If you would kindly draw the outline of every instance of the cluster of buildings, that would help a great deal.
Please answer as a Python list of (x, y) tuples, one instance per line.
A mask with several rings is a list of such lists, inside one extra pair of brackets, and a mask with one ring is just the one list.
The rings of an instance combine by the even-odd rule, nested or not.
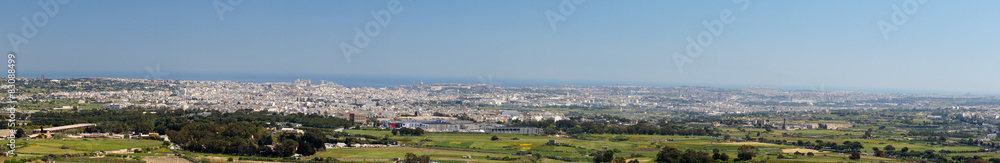
[(506, 127), (502, 125), (494, 123), (478, 123), (468, 120), (462, 120), (452, 117), (430, 116), (415, 116), (411, 117), (398, 117), (386, 120), (381, 120), (381, 128), (393, 129), (406, 128), (410, 128), (414, 129), (418, 128), (422, 129), (426, 132), (460, 132), (483, 133), (503, 133), (526, 134), (540, 134), (542, 133), (539, 128), (533, 127)]
[[(808, 111), (850, 109), (897, 108), (917, 108), (940, 107), (933, 99), (967, 99), (984, 108), (1000, 108), (1000, 96), (894, 94), (844, 91), (808, 90), (787, 90), (757, 87), (745, 88), (719, 88), (686, 86), (675, 87), (621, 86), (559, 86), (503, 87), (485, 84), (419, 84), (380, 88), (366, 87), (346, 87), (327, 81), (313, 82), (307, 78), (290, 82), (259, 83), (223, 81), (149, 80), (143, 79), (106, 79), (166, 85), (177, 89), (172, 91), (139, 91), (135, 90), (80, 92), (51, 92), (49, 97), (59, 99), (74, 99), (104, 103), (104, 108), (121, 108), (136, 107), (190, 109), (214, 109), (225, 111), (248, 109), (271, 112), (316, 114), (354, 119), (363, 124), (370, 119), (380, 119), (413, 116), (413, 112), (436, 113), (451, 116), (466, 116), (478, 122), (534, 121), (566, 118), (562, 114), (542, 109), (512, 113), (487, 108), (491, 107), (512, 108), (564, 108), (568, 107), (616, 109), (624, 115), (640, 115), (667, 110), (682, 110), (707, 113), (714, 115), (768, 111)], [(462, 130), (475, 127), (458, 127)]]

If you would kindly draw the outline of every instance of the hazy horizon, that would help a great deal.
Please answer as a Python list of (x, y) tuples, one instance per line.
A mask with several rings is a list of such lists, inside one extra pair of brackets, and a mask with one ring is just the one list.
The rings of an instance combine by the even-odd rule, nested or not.
[(275, 73), (215, 73), (193, 72), (161, 72), (160, 76), (150, 76), (150, 72), (109, 72), (103, 71), (101, 72), (49, 72), (45, 73), (33, 72), (23, 72), (21, 77), (33, 79), (39, 78), (43, 74), (49, 79), (82, 78), (111, 78), (144, 79), (189, 80), (200, 81), (230, 81), (256, 83), (291, 82), (297, 79), (309, 79), (318, 84), (320, 80), (325, 80), (349, 87), (389, 87), (411, 85), (420, 83), (429, 84), (454, 83), (465, 84), (486, 84), (510, 87), (555, 86), (639, 86), (662, 87), (683, 87), (688, 86), (722, 88), (743, 88), (760, 87), (790, 90), (837, 91), (871, 92), (897, 94), (908, 94), (977, 95), (1000, 95), (1000, 92), (978, 92), (906, 89), (862, 88), (854, 87), (832, 87), (824, 85), (758, 85), (724, 84), (677, 83), (655, 82), (623, 81), (571, 80), (532, 79), (522, 78), (512, 78), (498, 79), (487, 76), (475, 77), (449, 76), (422, 76), (388, 75), (348, 74), (305, 74)]
[[(46, 4), (34, 1), (8, 1), (0, 8), (0, 32), (7, 33), (8, 43), (0, 43), (0, 50), (17, 52), (19, 77), (35, 78), (29, 73), (90, 72), (147, 72), (130, 78), (158, 77), (168, 79), (190, 73), (248, 74), (298, 74), (443, 77), (480, 81), (484, 77), (498, 82), (519, 80), (632, 82), (710, 86), (776, 86), (825, 89), (908, 90), (918, 92), (1000, 94), (1000, 76), (992, 74), (1000, 69), (1000, 48), (991, 44), (1000, 41), (999, 21), (981, 20), (1000, 13), (991, 7), (1000, 5), (998, 1), (921, 1), (915, 0), (879, 1), (549, 1), (245, 1), (235, 4), (224, 1), (55, 1), (63, 4)], [(377, 30), (362, 47), (355, 42), (359, 32), (355, 30)], [(699, 44), (695, 54), (689, 54), (692, 43)], [(345, 52), (345, 44), (358, 50)], [(30, 25), (35, 31), (23, 30)]]

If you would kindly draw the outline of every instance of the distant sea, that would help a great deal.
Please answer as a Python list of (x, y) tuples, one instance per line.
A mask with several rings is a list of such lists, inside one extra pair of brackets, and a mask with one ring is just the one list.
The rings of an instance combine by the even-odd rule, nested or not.
[[(790, 90), (818, 90), (816, 86), (751, 85), (723, 84), (672, 83), (610, 81), (564, 80), (547, 80), (506, 78), (493, 76), (491, 80), (489, 76), (449, 77), (407, 76), (348, 75), (292, 73), (196, 73), (173, 72), (155, 75), (145, 72), (28, 72), (20, 71), (17, 76), (28, 78), (39, 78), (43, 73), (47, 79), (80, 78), (114, 78), (147, 79), (191, 80), (200, 81), (221, 81), (225, 80), (232, 81), (257, 83), (280, 82), (293, 82), (297, 79), (310, 79), (312, 83), (317, 84), (322, 80), (333, 82), (348, 87), (373, 87), (378, 88), (420, 84), (459, 83), (465, 84), (482, 83), (507, 87), (558, 86), (666, 86), (670, 87), (681, 86), (698, 86), (727, 88), (767, 87)], [(826, 91), (840, 90), (870, 92), (893, 93), (938, 94), (966, 94), (971, 92), (957, 91), (916, 90), (882, 89), (838, 87), (818, 88)], [(1000, 92), (972, 92), (976, 94), (1000, 94)]]
[(115, 78), (148, 79), (190, 80), (201, 81), (221, 81), (225, 80), (232, 81), (257, 83), (280, 82), (293, 82), (297, 79), (310, 79), (312, 83), (317, 84), (322, 80), (336, 83), (348, 87), (392, 87), (404, 85), (430, 84), (449, 83), (461, 83), (465, 84), (482, 83), (510, 87), (547, 86), (561, 86), (565, 85), (580, 86), (613, 86), (617, 85), (640, 86), (682, 86), (657, 83), (629, 82), (589, 81), (555, 80), (538, 80), (501, 78), (486, 76), (452, 77), (395, 76), (357, 75), (306, 74), (284, 73), (168, 73), (155, 76), (145, 72), (25, 72), (19, 72), (19, 77), (32, 78), (39, 78), (44, 74), (46, 79), (83, 78)]

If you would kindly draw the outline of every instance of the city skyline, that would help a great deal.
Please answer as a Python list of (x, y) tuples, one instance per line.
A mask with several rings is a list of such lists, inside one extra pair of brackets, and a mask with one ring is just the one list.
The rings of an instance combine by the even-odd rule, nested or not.
[[(224, 1), (179, 1), (157, 2), (105, 1), (92, 2), (76, 1), (56, 5), (58, 9), (40, 7), (38, 1), (11, 2), (0, 8), (1, 31), (7, 33), (8, 43), (0, 43), (0, 50), (17, 51), (19, 71), (28, 73), (65, 72), (145, 72), (149, 69), (178, 76), (188, 73), (372, 75), (377, 76), (431, 76), (504, 81), (520, 79), (632, 82), (699, 85), (784, 86), (987, 93), (995, 94), (1000, 88), (994, 85), (1000, 78), (987, 72), (999, 70), (1000, 49), (990, 46), (1000, 35), (994, 28), (1000, 23), (979, 18), (1000, 13), (989, 8), (1000, 2), (986, 1), (894, 1), (802, 2), (744, 1), (680, 2), (640, 1), (619, 2), (597, 1), (523, 1), (505, 2), (483, 1), (469, 2), (415, 1), (401, 0), (394, 9), (392, 1), (312, 1), (302, 2), (246, 1), (235, 5)], [(355, 27), (361, 28), (372, 22), (380, 24), (380, 30), (358, 54), (345, 55), (342, 42), (357, 47)], [(674, 53), (685, 54), (691, 44), (688, 40), (706, 32), (714, 35), (698, 56), (680, 66)], [(22, 29), (27, 23), (37, 27), (36, 36), (28, 38)], [(49, 18), (43, 23), (31, 23), (39, 11)], [(371, 15), (394, 10), (386, 20)], [(731, 13), (730, 21), (719, 26), (705, 26), (717, 20), (723, 23)], [(889, 23), (897, 29), (883, 33), (884, 23)], [(574, 12), (559, 12), (560, 7), (572, 6)], [(549, 21), (555, 12), (562, 21)], [(22, 36), (24, 40), (12, 39), (11, 34)]]

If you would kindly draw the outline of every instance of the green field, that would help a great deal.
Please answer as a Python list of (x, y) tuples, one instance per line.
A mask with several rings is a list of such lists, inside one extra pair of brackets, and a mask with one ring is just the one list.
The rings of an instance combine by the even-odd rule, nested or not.
[[(450, 133), (428, 133), (422, 136), (392, 136), (392, 139), (404, 144), (415, 146), (514, 154), (519, 151), (523, 151), (584, 161), (589, 161), (589, 154), (604, 148), (621, 150), (615, 155), (624, 157), (637, 155), (641, 157), (633, 158), (645, 162), (653, 160), (661, 147), (668, 146), (684, 150), (691, 149), (709, 152), (714, 148), (733, 157), (737, 155), (737, 148), (744, 144), (756, 146), (760, 151), (755, 160), (768, 160), (774, 162), (857, 162), (848, 159), (849, 153), (840, 153), (825, 151), (816, 152), (816, 156), (796, 156), (782, 149), (800, 149), (804, 147), (756, 142), (741, 142), (727, 141), (708, 136), (641, 135), (590, 134), (573, 136), (576, 138), (517, 134)], [(917, 151), (931, 150), (974, 151), (982, 148), (973, 146), (942, 146), (920, 141), (911, 141), (904, 139), (859, 139), (866, 129), (873, 126), (857, 126), (850, 128), (844, 128), (836, 130), (817, 129), (803, 130), (776, 130), (770, 133), (758, 128), (742, 129), (723, 127), (718, 130), (735, 138), (741, 138), (750, 133), (753, 138), (763, 137), (769, 140), (806, 141), (842, 142), (846, 141), (859, 142), (863, 145), (862, 152), (873, 152), (872, 147), (884, 148), (887, 144), (899, 149), (905, 147)], [(337, 149), (321, 152), (321, 157), (368, 159), (378, 159), (397, 158), (408, 152), (430, 155), (434, 157), (453, 158), (464, 156), (461, 152), (425, 152), (418, 148), (404, 148), (389, 150), (374, 148), (352, 148), (348, 149)], [(368, 130), (346, 130), (347, 133), (379, 136), (392, 134), (388, 131)], [(901, 160), (863, 155), (861, 162), (898, 162)], [(900, 135), (902, 132), (886, 131), (878, 131), (874, 135), (882, 134), (887, 136)], [(964, 153), (955, 155), (972, 156), (986, 156), (990, 153)], [(545, 145), (550, 139), (564, 145), (560, 146)], [(496, 134), (501, 140), (495, 141), (489, 139)], [(777, 159), (777, 154), (782, 154), (790, 158)], [(471, 155), (476, 159), (482, 155)], [(789, 134), (795, 136), (783, 136), (783, 134)], [(757, 136), (758, 131), (761, 135)]]
[[(58, 140), (50, 139), (42, 139), (20, 140), (28, 144), (17, 151), (20, 153), (35, 154), (64, 154), (81, 153), (99, 151), (108, 151), (132, 148), (141, 148), (152, 147), (162, 145), (162, 141), (147, 140), (125, 139), (93, 138), (80, 139), (74, 138), (67, 138)], [(62, 149), (63, 144), (69, 147), (69, 149)]]
[[(432, 159), (439, 160), (472, 161), (470, 162), (506, 162), (486, 159), (487, 156), (494, 157), (502, 157), (506, 156), (510, 157), (512, 155), (463, 151), (432, 149), (405, 147), (387, 147), (385, 148), (350, 148), (328, 149), (311, 156), (307, 157), (309, 159), (317, 157), (325, 158), (328, 157), (332, 157), (345, 160), (382, 159), (404, 158), (406, 153), (413, 153), (417, 155), (428, 155), (432, 157)], [(473, 157), (470, 160), (462, 157), (468, 155)]]
[[(621, 135), (603, 134), (587, 135), (581, 139), (577, 139), (547, 136), (516, 134), (451, 133), (428, 133), (422, 136), (395, 136), (394, 138), (405, 144), (432, 147), (489, 152), (497, 152), (513, 154), (519, 151), (524, 151), (565, 158), (570, 158), (582, 161), (588, 161), (592, 158), (586, 155), (604, 148), (621, 150), (616, 156), (629, 156), (636, 154), (643, 156), (634, 159), (645, 160), (653, 160), (660, 147), (665, 146), (671, 146), (682, 150), (691, 149), (707, 151), (717, 148), (732, 156), (736, 156), (736, 149), (744, 143), (723, 142), (707, 136), (640, 135)], [(406, 152), (390, 151), (384, 151), (379, 148), (350, 148), (324, 151), (321, 157), (352, 158), (377, 158), (400, 157)], [(776, 153), (786, 148), (797, 148), (790, 146), (762, 143), (753, 143), (764, 152)], [(392, 134), (387, 131), (359, 130), (346, 130), (345, 133), (377, 135)], [(564, 146), (545, 145), (550, 140), (554, 140)], [(501, 139), (495, 142), (489, 139), (495, 134)], [(628, 141), (614, 141), (614, 138), (622, 138), (627, 137)], [(370, 154), (355, 151), (366, 151), (385, 154)], [(430, 154), (434, 156), (449, 156), (446, 154)], [(425, 139), (430, 141), (418, 142)]]

